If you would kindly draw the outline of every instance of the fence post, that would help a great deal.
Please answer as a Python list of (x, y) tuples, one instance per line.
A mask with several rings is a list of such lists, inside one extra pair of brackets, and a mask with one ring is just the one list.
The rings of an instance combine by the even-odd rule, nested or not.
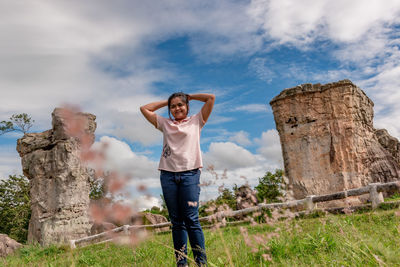
[(75, 249), (76, 247), (76, 245), (75, 240), (70, 240), (69, 243), (70, 243), (70, 247), (71, 249)]
[(379, 205), (381, 203), (384, 201), (383, 198), (382, 192), (377, 193), (377, 185), (380, 183), (372, 183), (370, 184), (369, 185), (369, 189), (370, 199), (372, 207), (372, 209), (376, 209)]
[(124, 235), (129, 235), (129, 225), (124, 225), (123, 227), (123, 231)]
[(306, 202), (305, 201), (307, 210), (311, 210), (310, 211), (314, 210), (315, 206), (315, 205), (312, 199), (314, 196), (315, 195), (310, 195), (305, 198)]

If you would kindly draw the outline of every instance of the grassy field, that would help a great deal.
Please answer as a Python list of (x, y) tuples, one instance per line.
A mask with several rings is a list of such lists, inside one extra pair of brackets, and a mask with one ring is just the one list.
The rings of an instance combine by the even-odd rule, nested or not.
[[(321, 215), (323, 217), (295, 219), (288, 221), (281, 221), (272, 225), (265, 224), (234, 226), (205, 231), (207, 253), (210, 266), (400, 266), (400, 210), (381, 210), (360, 214), (338, 215)], [(0, 266), (153, 266), (175, 266), (170, 233), (162, 233), (150, 237), (135, 248), (131, 246), (121, 246), (110, 243), (90, 246), (73, 250), (66, 247), (53, 247), (43, 248), (31, 246), (23, 248), (15, 254), (4, 259), (0, 259)]]

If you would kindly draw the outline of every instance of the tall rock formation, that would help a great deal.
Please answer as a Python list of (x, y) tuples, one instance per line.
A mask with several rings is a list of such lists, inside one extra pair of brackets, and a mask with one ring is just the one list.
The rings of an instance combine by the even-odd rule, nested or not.
[[(52, 114), (52, 129), (41, 133), (33, 133), (25, 134), (17, 143), (17, 149), (22, 159), (23, 173), (30, 181), (31, 208), (32, 212), (29, 225), (28, 242), (38, 242), (42, 245), (46, 245), (58, 243), (65, 243), (69, 240), (87, 236), (90, 232), (91, 225), (88, 212), (89, 206), (89, 171), (81, 161), (80, 156), (80, 149), (81, 145), (79, 139), (68, 135), (66, 131), (66, 118), (63, 114), (65, 110), (56, 107)], [(92, 138), (90, 142), (94, 142), (94, 132), (96, 128), (95, 116), (87, 113), (77, 113), (75, 117), (83, 121), (82, 130)]]
[(318, 195), (360, 187), (372, 182), (386, 182), (400, 179), (400, 146), (398, 140), (388, 134), (386, 130), (375, 130), (373, 126), (373, 103), (364, 92), (349, 80), (344, 80), (323, 85), (319, 84), (305, 84), (292, 88), (284, 90), (270, 102), (280, 137), (286, 174), (296, 199), (303, 198), (308, 195)]

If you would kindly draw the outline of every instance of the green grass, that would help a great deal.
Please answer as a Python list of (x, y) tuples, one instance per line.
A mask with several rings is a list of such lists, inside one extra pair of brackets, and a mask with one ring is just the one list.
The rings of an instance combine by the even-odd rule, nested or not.
[[(379, 211), (347, 215), (323, 215), (322, 217), (297, 219), (288, 222), (282, 221), (272, 226), (261, 224), (253, 226), (242, 225), (247, 229), (249, 236), (277, 233), (278, 236), (266, 238), (262, 244), (253, 243), (252, 247), (246, 245), (239, 226), (222, 228), (217, 230), (205, 230), (206, 248), (210, 266), (241, 266), (400, 266), (400, 217), (395, 213), (399, 210), (379, 210)], [(72, 250), (67, 247), (53, 247), (44, 248), (29, 246), (19, 250), (16, 254), (0, 260), (0, 266), (137, 266), (175, 266), (172, 248), (171, 233), (164, 233), (152, 236), (135, 248), (130, 246), (120, 246), (110, 243), (91, 246)], [(272, 261), (265, 261), (262, 254), (267, 254), (271, 256)], [(255, 247), (259, 251), (252, 251)]]
[(392, 196), (385, 198), (385, 201), (389, 201), (400, 200), (400, 193), (397, 192), (392, 195)]

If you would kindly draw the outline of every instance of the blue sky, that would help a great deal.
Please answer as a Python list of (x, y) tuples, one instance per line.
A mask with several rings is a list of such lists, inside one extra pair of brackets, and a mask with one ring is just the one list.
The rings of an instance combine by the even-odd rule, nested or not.
[[(387, 128), (392, 136), (399, 138), (400, 98), (400, 1), (369, 0), (337, 1), (319, 0), (185, 1), (181, 0), (161, 1), (4, 1), (0, 3), (1, 22), (0, 27), (0, 120), (8, 119), (14, 113), (28, 112), (36, 121), (32, 131), (38, 132), (50, 129), (52, 109), (66, 103), (79, 105), (83, 111), (97, 114), (97, 142), (108, 142), (111, 148), (109, 152), (109, 167), (133, 175), (131, 187), (144, 182), (156, 198), (160, 192), (157, 168), (161, 143), (161, 134), (144, 120), (139, 111), (139, 105), (166, 98), (175, 91), (213, 93), (217, 96), (214, 110), (202, 133), (202, 149), (205, 163), (214, 165), (218, 174), (228, 169), (228, 177), (203, 190), (202, 199), (215, 197), (222, 181), (226, 187), (245, 182), (243, 175), (252, 186), (267, 171), (283, 167), (279, 141), (269, 101), (284, 89), (304, 83), (325, 83), (349, 79), (362, 88), (375, 103), (375, 128)], [(20, 160), (15, 150), (16, 139), (22, 136), (14, 133), (0, 136), (0, 177), (21, 172)], [(197, 112), (201, 105), (193, 102), (191, 108), (192, 113)], [(212, 179), (211, 175), (203, 170), (203, 180)]]

